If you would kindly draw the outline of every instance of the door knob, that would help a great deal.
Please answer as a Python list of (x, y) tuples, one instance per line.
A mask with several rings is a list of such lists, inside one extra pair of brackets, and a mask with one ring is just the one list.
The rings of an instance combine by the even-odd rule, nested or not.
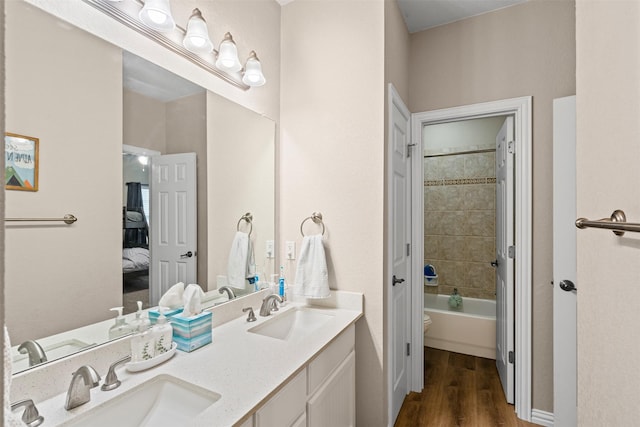
[(575, 285), (572, 281), (568, 280), (563, 280), (561, 281), (560, 282), (560, 288), (565, 291), (569, 292), (574, 290), (577, 291), (577, 289)]
[(404, 279), (398, 279), (394, 274), (393, 277), (393, 281), (392, 285), (395, 286), (396, 284), (400, 284), (404, 282), (406, 280)]
[(498, 268), (499, 264), (498, 260), (497, 259), (493, 261), (490, 262), (492, 263), (490, 263), (492, 267), (497, 268)]
[(187, 253), (183, 254), (180, 255), (181, 260), (182, 259), (187, 258), (191, 258), (193, 255), (192, 251), (188, 251)]

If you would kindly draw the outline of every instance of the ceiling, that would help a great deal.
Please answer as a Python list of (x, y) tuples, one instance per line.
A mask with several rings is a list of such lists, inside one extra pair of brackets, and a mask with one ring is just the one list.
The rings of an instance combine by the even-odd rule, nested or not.
[(399, 6), (409, 32), (412, 33), (435, 27), (510, 6), (527, 1), (528, 0), (396, 0)]

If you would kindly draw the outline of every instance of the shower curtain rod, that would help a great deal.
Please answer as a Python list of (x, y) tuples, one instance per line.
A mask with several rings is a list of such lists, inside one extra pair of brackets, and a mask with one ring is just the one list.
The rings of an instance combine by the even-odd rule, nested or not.
[(438, 154), (424, 155), (423, 158), (427, 158), (440, 157), (457, 155), (466, 154), (474, 154), (483, 153), (494, 152), (497, 150), (494, 148), (490, 149), (483, 149), (467, 151), (455, 152)]

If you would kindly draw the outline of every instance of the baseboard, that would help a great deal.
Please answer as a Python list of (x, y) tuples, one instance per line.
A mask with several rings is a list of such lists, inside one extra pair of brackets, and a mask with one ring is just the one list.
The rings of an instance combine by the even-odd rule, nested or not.
[(537, 424), (548, 427), (554, 427), (554, 415), (555, 414), (540, 410), (534, 409), (533, 408), (531, 422)]

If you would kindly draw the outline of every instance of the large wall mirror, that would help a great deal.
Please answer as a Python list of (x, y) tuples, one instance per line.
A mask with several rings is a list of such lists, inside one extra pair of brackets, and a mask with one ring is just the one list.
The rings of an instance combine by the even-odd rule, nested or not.
[[(79, 220), (70, 226), (62, 222), (6, 222), (5, 227), (5, 282), (6, 322), (15, 351), (21, 343), (35, 341), (46, 350), (48, 361), (109, 340), (108, 331), (113, 307), (126, 306), (130, 312), (138, 299), (148, 307), (175, 281), (170, 277), (160, 284), (151, 271), (155, 256), (152, 241), (154, 203), (141, 209), (149, 237), (126, 222), (141, 220), (130, 215), (129, 192), (144, 199), (154, 190), (146, 180), (157, 159), (195, 152), (196, 196), (193, 203), (194, 219), (177, 220), (179, 227), (195, 226), (197, 241), (192, 251), (196, 281), (216, 304), (230, 297), (217, 291), (226, 281), (229, 252), (237, 230), (251, 232), (257, 273), (267, 278), (275, 269), (274, 259), (266, 257), (266, 242), (275, 238), (275, 122), (204, 89), (23, 2), (7, 2), (6, 7), (6, 132), (39, 138), (38, 191), (6, 191), (6, 218), (48, 218), (74, 214)], [(140, 248), (149, 250), (150, 266), (136, 265), (128, 271), (123, 269), (123, 249)], [(30, 367), (26, 350), (22, 360), (14, 360), (14, 373)], [(235, 289), (238, 296), (255, 290), (247, 282)], [(252, 224), (240, 219), (245, 213), (252, 213)]]

